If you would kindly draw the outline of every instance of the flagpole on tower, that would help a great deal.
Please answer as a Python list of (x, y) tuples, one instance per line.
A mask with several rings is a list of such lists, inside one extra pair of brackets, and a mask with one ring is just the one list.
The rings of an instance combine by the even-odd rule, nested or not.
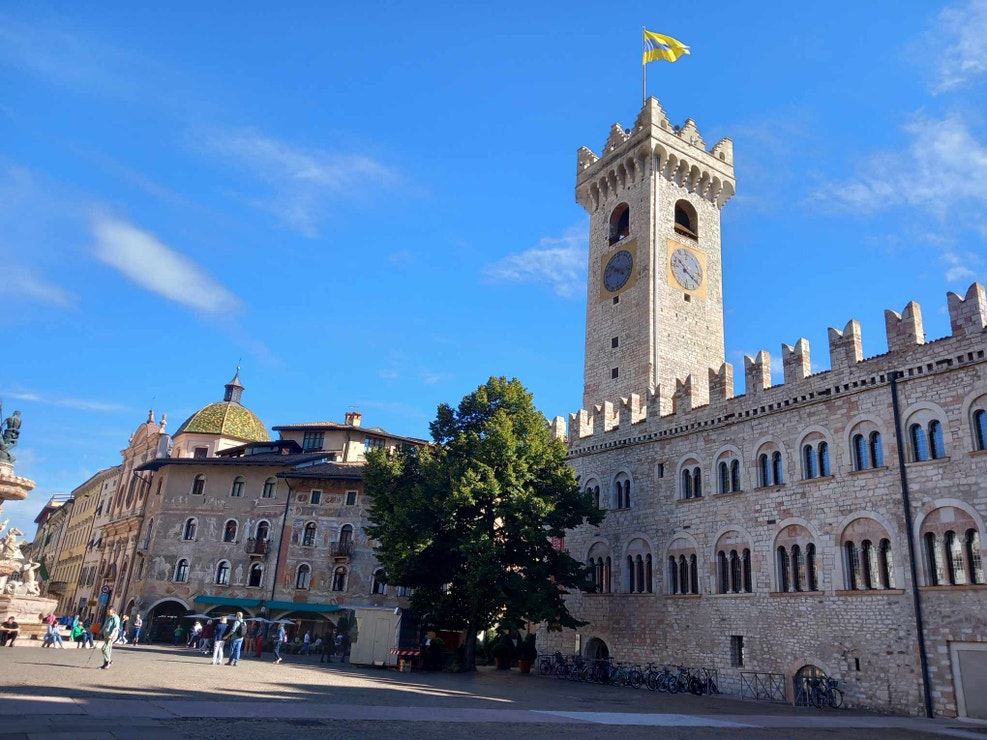
[[(642, 107), (646, 100), (646, 74), (647, 64), (642, 61)], [(647, 30), (645, 26), (642, 26), (642, 60), (644, 54), (647, 50), (646, 45), (646, 39), (644, 34)]]

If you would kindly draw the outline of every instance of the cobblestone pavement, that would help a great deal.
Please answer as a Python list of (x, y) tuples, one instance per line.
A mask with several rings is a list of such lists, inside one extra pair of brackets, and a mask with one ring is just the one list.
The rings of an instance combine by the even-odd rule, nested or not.
[(31, 643), (0, 651), (0, 740), (40, 739), (77, 740), (187, 738), (230, 739), (277, 738), (421, 738), (429, 740), (464, 737), (480, 740), (518, 735), (530, 738), (663, 738), (832, 738), (842, 734), (845, 738), (926, 740), (946, 736), (985, 739), (987, 726), (952, 721), (891, 717), (844, 710), (828, 712), (720, 697), (675, 696), (569, 682), (483, 668), (475, 674), (403, 673), (336, 663), (320, 665), (318, 656), (289, 656), (278, 666), (266, 652), (262, 659), (244, 658), (238, 666), (215, 666), (200, 652), (168, 647), (116, 647), (112, 668), (101, 671), (99, 651), (42, 649)]

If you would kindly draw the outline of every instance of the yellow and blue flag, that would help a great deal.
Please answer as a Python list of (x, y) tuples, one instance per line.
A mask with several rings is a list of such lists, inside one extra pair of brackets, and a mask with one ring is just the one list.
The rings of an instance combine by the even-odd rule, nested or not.
[(660, 60), (674, 62), (681, 56), (690, 54), (689, 47), (669, 36), (656, 33), (644, 29), (644, 48), (642, 64), (646, 64), (653, 61)]

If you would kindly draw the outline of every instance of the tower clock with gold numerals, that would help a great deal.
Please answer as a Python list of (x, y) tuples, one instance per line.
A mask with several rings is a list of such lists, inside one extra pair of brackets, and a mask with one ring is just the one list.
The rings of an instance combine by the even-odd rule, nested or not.
[(648, 98), (632, 129), (614, 125), (601, 158), (585, 148), (579, 149), (576, 199), (590, 214), (589, 276), (586, 329), (583, 408), (648, 392), (661, 384), (665, 395), (674, 391), (675, 381), (691, 374), (706, 379), (708, 368), (718, 369), (724, 360), (723, 305), (720, 241), (720, 211), (735, 191), (732, 143), (727, 138), (707, 150), (698, 129), (690, 119), (682, 127), (673, 127), (656, 99)]

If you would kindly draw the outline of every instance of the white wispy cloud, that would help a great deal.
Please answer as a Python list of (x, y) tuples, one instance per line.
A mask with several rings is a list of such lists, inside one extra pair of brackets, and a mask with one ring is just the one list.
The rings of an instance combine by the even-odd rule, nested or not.
[(987, 0), (971, 0), (946, 8), (938, 17), (933, 31), (923, 43), (934, 42), (935, 46), (925, 46), (934, 49), (938, 61), (937, 75), (932, 91), (937, 94), (948, 92), (968, 85), (987, 72)]
[(557, 295), (565, 297), (577, 297), (585, 287), (588, 243), (588, 228), (584, 225), (572, 227), (559, 237), (542, 237), (538, 245), (522, 252), (509, 255), (485, 267), (483, 272), (486, 277), (497, 282), (526, 283), (543, 283), (549, 285)]
[(192, 260), (162, 242), (154, 235), (119, 219), (98, 215), (93, 220), (93, 233), (96, 240), (95, 255), (99, 260), (112, 267), (138, 285), (171, 301), (213, 315), (230, 314), (240, 307), (239, 299)]
[(61, 308), (75, 308), (75, 297), (64, 289), (48, 281), (29, 268), (8, 262), (3, 269), (3, 277), (0, 281), (0, 295), (15, 298), (21, 298)]
[(369, 193), (395, 187), (401, 180), (395, 170), (366, 155), (299, 147), (250, 129), (214, 131), (208, 133), (197, 144), (206, 151), (244, 169), (269, 186), (272, 192), (266, 197), (251, 199), (253, 204), (275, 214), (288, 226), (309, 237), (317, 237), (319, 225), (332, 203), (342, 200), (358, 199)]
[(116, 403), (85, 399), (67, 398), (46, 395), (28, 391), (6, 391), (0, 390), (0, 400), (18, 400), (86, 411), (105, 412), (109, 413), (129, 410), (126, 406)]

